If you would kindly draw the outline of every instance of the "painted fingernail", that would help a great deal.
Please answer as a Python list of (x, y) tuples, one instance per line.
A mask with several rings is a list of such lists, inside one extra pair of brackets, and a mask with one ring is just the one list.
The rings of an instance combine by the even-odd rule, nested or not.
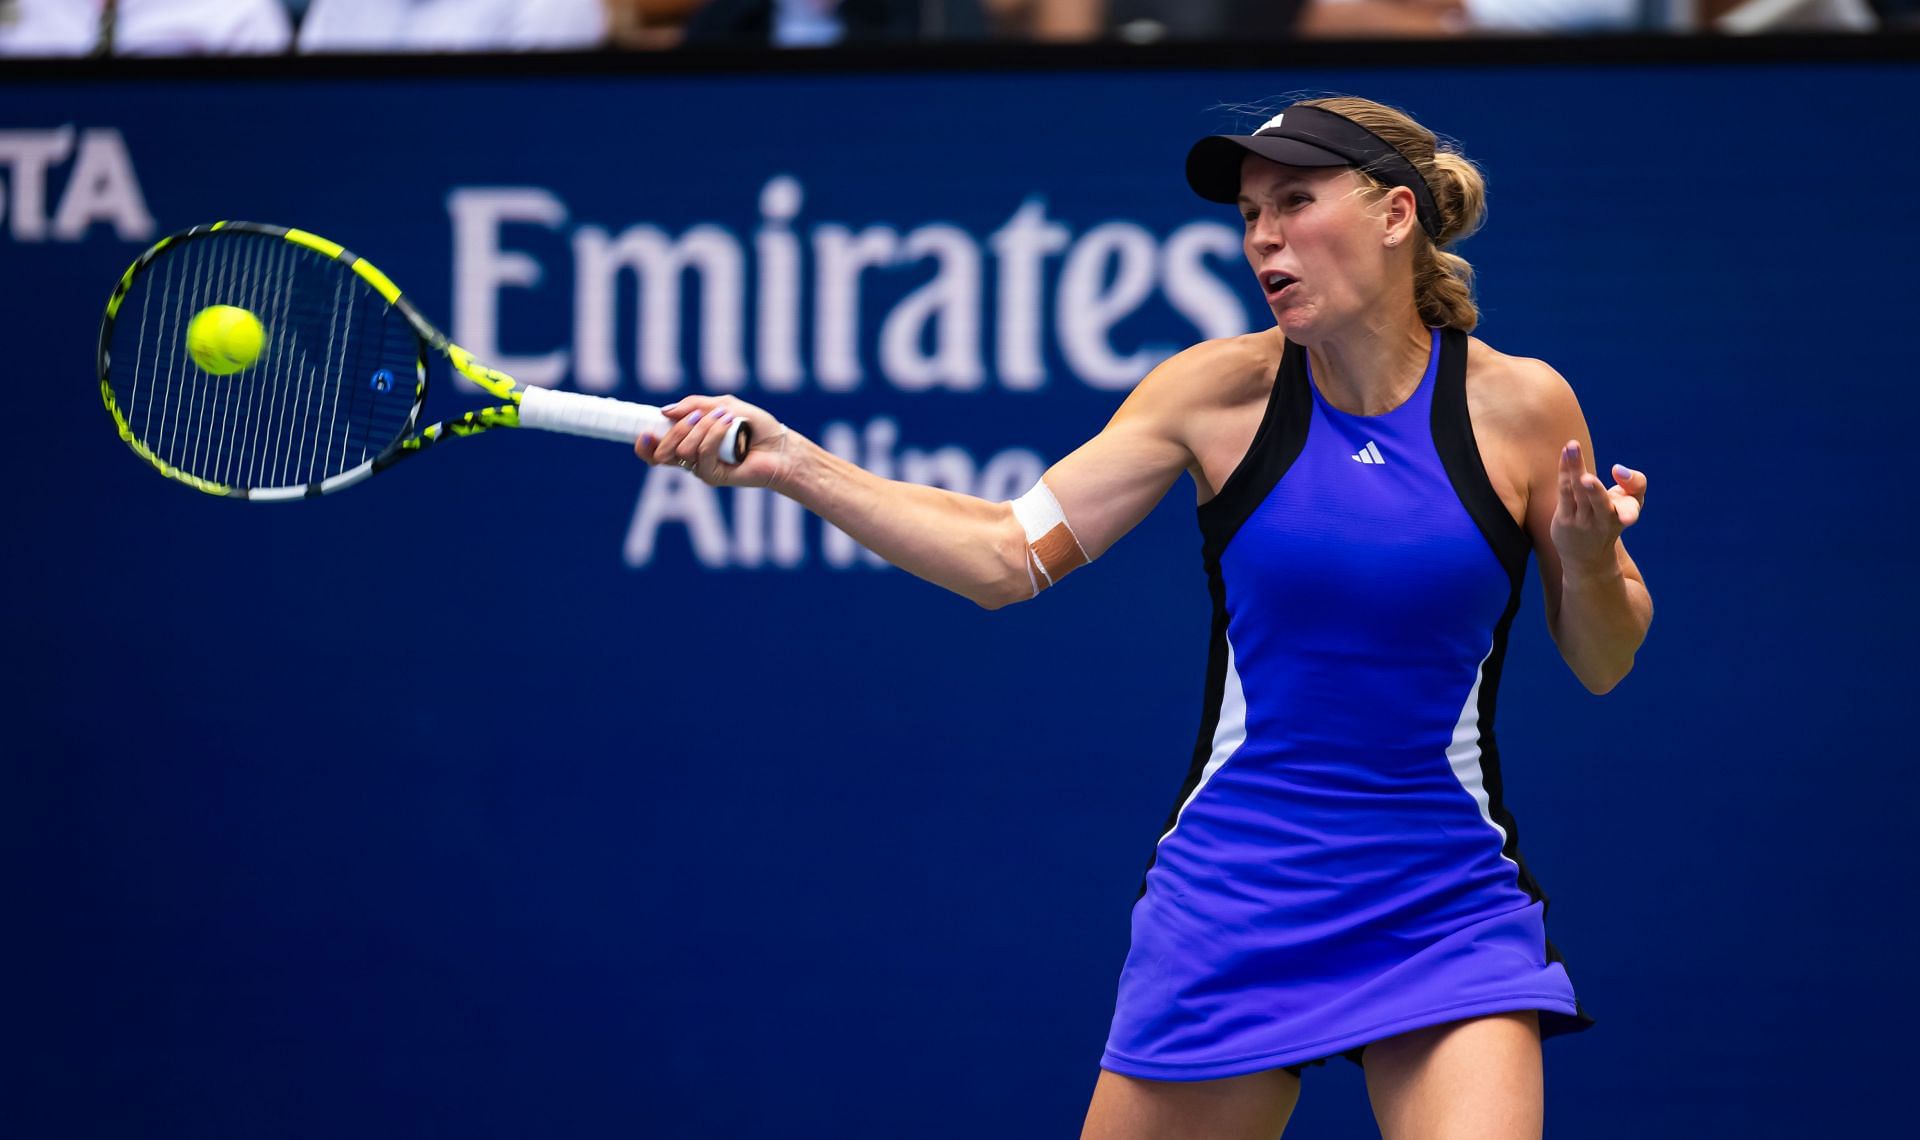
[(698, 423), (703, 413), (699, 411), (696, 411), (687, 418), (686, 422), (690, 425)]
[(664, 406), (660, 409), (664, 413), (670, 414), (676, 412), (680, 406), (677, 402)]
[(656, 444), (656, 437), (650, 433), (645, 433), (640, 438), (640, 442), (641, 446), (648, 449), (652, 449)]
[(716, 417), (717, 422), (724, 423), (731, 422), (733, 417), (730, 412), (721, 411)]

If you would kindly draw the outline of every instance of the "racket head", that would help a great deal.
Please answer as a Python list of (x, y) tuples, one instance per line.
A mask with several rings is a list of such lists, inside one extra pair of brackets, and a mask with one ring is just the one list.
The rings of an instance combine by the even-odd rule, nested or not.
[[(218, 222), (165, 237), (135, 261), (115, 287), (103, 319), (97, 357), (102, 398), (122, 440), (161, 475), (211, 494), (260, 501), (321, 495), (359, 481), (390, 461), (417, 422), (427, 394), (428, 331), (386, 275), (336, 244), (299, 230), (247, 222)], [(265, 333), (259, 355), (243, 369), (222, 376), (199, 367), (187, 345), (187, 330), (195, 315), (218, 304), (252, 312)]]

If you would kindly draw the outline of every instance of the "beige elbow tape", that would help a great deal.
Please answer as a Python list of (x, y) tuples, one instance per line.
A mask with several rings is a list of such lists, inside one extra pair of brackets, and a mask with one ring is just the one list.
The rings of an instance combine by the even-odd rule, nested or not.
[(1011, 504), (1016, 517), (1023, 527), (1027, 543), (1027, 567), (1034, 594), (1054, 584), (1069, 572), (1088, 563), (1090, 559), (1073, 532), (1058, 501), (1042, 480), (1025, 494)]

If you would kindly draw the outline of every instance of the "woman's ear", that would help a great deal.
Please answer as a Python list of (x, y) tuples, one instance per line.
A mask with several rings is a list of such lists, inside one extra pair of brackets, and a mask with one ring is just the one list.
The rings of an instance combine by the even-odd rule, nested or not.
[(1412, 231), (1417, 225), (1417, 204), (1412, 190), (1403, 186), (1390, 187), (1385, 198), (1386, 207), (1384, 243), (1389, 246), (1396, 246), (1409, 239)]

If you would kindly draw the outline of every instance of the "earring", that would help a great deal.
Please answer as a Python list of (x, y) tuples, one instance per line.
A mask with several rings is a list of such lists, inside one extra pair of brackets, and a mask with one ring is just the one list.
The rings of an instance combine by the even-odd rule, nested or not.
[(1386, 241), (1387, 246), (1393, 246), (1397, 245), (1399, 239), (1396, 237), (1389, 237)]

